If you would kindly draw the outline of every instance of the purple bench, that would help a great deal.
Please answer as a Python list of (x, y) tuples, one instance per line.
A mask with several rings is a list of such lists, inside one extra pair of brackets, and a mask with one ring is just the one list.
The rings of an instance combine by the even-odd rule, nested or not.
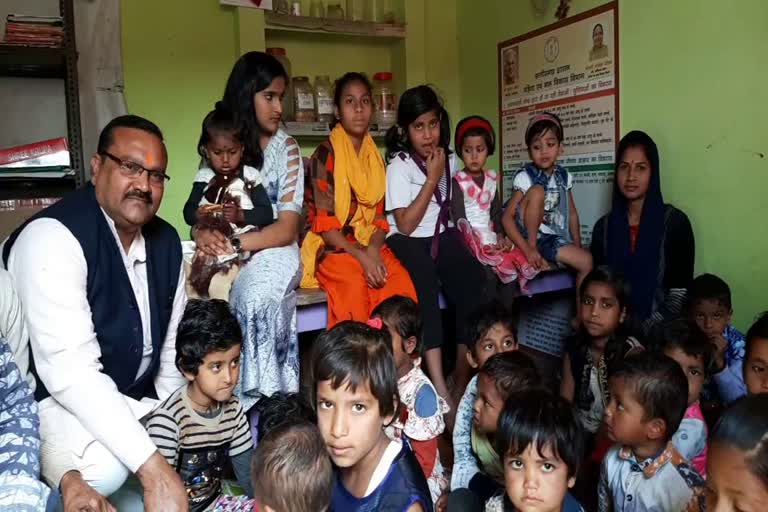
[[(297, 326), (299, 332), (304, 332), (325, 329), (327, 320), (327, 295), (320, 289), (297, 289), (298, 296), (297, 305)], [(570, 272), (562, 270), (555, 270), (541, 274), (528, 284), (530, 296), (569, 289), (574, 288), (574, 278)], [(440, 300), (440, 307), (445, 310), (446, 302), (441, 293)]]

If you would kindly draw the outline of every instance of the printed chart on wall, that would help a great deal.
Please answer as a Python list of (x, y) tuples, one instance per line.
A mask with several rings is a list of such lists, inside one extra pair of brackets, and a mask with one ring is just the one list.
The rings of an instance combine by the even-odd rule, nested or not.
[(573, 196), (579, 212), (583, 245), (588, 246), (593, 225), (610, 207), (616, 142), (618, 137), (618, 5), (612, 2), (560, 22), (498, 44), (499, 86), (499, 106), (501, 142), (502, 193), (505, 202), (511, 195), (514, 175), (529, 159), (524, 139), (525, 130), (531, 116), (543, 111), (555, 113), (562, 120), (564, 131), (564, 152), (559, 162), (573, 174)]

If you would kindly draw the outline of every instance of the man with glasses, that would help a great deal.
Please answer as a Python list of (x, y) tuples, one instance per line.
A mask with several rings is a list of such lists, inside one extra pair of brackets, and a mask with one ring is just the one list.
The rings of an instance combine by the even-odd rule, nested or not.
[[(156, 215), (169, 177), (166, 173), (167, 154), (159, 127), (141, 117), (129, 115), (113, 119), (100, 134), (97, 152), (91, 159), (92, 183), (62, 198), (59, 202), (39, 213), (10, 236), (2, 250), (3, 261), (13, 276), (25, 309), (32, 351), (31, 370), (35, 376), (36, 398), (40, 402), (42, 475), (49, 484), (60, 487), (66, 510), (112, 510), (105, 497), (119, 510), (187, 510), (187, 500), (182, 483), (149, 438), (138, 419), (150, 411), (155, 399), (163, 399), (185, 382), (175, 365), (175, 342), (177, 326), (186, 302), (180, 240), (174, 228)], [(137, 481), (130, 474), (135, 474), (143, 489), (143, 506)]]

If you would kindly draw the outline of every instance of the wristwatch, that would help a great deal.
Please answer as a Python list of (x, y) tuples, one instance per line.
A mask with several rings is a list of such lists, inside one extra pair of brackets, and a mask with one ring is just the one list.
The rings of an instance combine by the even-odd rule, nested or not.
[(242, 251), (242, 244), (240, 238), (236, 236), (234, 236), (230, 238), (230, 242), (234, 249), (238, 253)]

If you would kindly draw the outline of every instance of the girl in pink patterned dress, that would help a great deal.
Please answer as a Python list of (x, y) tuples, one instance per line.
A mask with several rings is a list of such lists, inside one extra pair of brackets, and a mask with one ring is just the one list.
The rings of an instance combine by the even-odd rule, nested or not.
[(386, 327), (392, 337), (394, 357), (398, 373), (398, 389), (401, 404), (400, 415), (386, 431), (392, 439), (406, 436), (426, 477), (433, 503), (437, 503), (438, 499), (448, 491), (449, 479), (446, 470), (441, 462), (438, 449), (438, 438), (445, 428), (443, 415), (449, 411), (448, 405), (437, 393), (432, 383), (421, 369), (421, 316), (418, 306), (412, 299), (402, 296), (392, 296), (379, 304), (374, 310), (369, 325), (382, 328)]
[(498, 191), (498, 172), (486, 168), (487, 158), (495, 152), (495, 133), (489, 122), (480, 116), (471, 116), (459, 122), (456, 129), (455, 144), (459, 155), (465, 164), (465, 168), (457, 173), (453, 179), (452, 202), (451, 206), (453, 219), (457, 227), (462, 234), (471, 253), (482, 263), (490, 267), (502, 283), (506, 284), (517, 280), (524, 291), (527, 282), (538, 273), (528, 262), (523, 252), (514, 246), (505, 235), (501, 220), (503, 210)]

